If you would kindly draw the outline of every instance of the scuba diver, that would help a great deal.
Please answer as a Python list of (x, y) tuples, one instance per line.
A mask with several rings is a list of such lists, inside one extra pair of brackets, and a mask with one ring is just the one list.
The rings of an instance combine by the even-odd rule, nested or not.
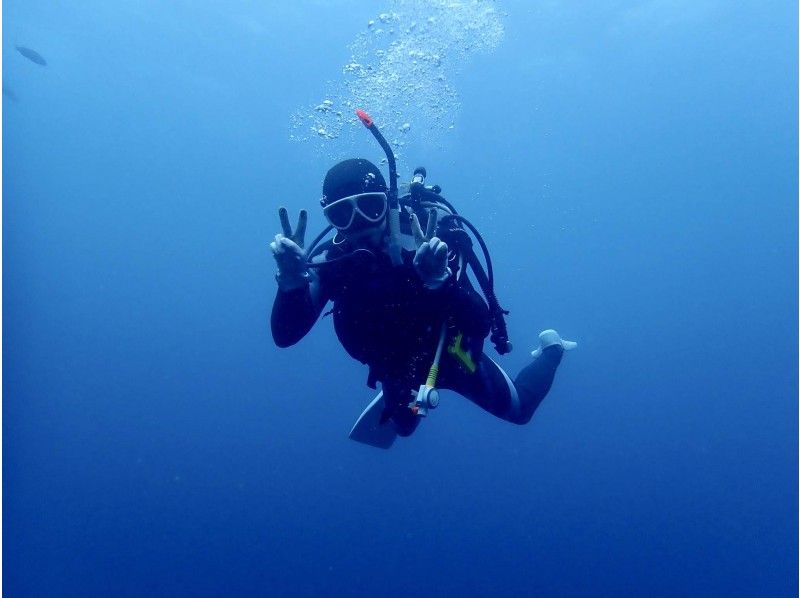
[[(409, 436), (439, 400), (437, 388), (453, 390), (497, 417), (516, 424), (526, 424), (548, 392), (564, 352), (577, 344), (562, 339), (554, 329), (539, 334), (540, 345), (532, 354), (534, 359), (512, 380), (497, 363), (483, 352), (484, 341), (488, 335), (500, 355), (511, 351), (502, 310), (494, 293), (492, 262), (479, 231), (442, 196), (440, 187), (425, 185), (426, 169), (418, 168), (403, 195), (399, 194), (394, 153), (368, 114), (360, 110), (356, 113), (386, 152), (390, 175), (388, 186), (379, 168), (366, 159), (348, 159), (333, 166), (325, 175), (321, 205), (329, 226), (306, 248), (305, 237), (308, 215), (303, 209), (293, 231), (286, 208), (278, 209), (283, 231), (269, 244), (277, 264), (278, 289), (271, 316), (271, 330), (277, 347), (293, 346), (309, 332), (329, 301), (336, 335), (348, 354), (369, 367), (367, 385), (381, 390), (354, 425), (350, 438), (387, 449), (398, 436)], [(476, 256), (470, 231), (483, 251), (486, 269)], [(470, 277), (474, 278), (483, 294), (477, 292)], [(334, 238), (321, 242), (335, 228)]]

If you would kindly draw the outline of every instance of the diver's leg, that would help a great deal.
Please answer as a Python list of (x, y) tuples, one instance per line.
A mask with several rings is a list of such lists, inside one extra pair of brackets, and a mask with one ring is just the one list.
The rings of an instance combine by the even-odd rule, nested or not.
[(410, 386), (401, 382), (388, 381), (381, 384), (384, 393), (385, 409), (383, 420), (391, 420), (391, 423), (395, 428), (399, 436), (406, 437), (411, 435), (419, 424), (419, 417), (408, 407), (413, 398), (410, 392)]
[(536, 356), (533, 362), (524, 368), (513, 382), (500, 366), (486, 355), (482, 353), (474, 373), (469, 372), (450, 361), (444, 363), (440, 379), (441, 387), (454, 390), (490, 413), (507, 421), (518, 424), (527, 423), (550, 389), (557, 368), (561, 360), (564, 349), (560, 346), (552, 346), (545, 349)]
[(533, 414), (550, 390), (556, 370), (562, 359), (564, 350), (560, 345), (553, 345), (542, 350), (532, 363), (522, 369), (514, 380), (514, 385), (520, 398), (520, 411), (518, 419), (515, 423), (525, 424), (532, 418)]
[(418, 426), (420, 418), (410, 409), (406, 407), (400, 407), (392, 414), (391, 419), (394, 426), (399, 436), (404, 437), (410, 436)]
[(445, 358), (440, 369), (439, 384), (441, 388), (452, 390), (460, 394), (491, 414), (508, 421), (514, 421), (521, 412), (520, 399), (514, 384), (500, 366), (482, 352), (476, 363), (475, 371), (469, 371), (457, 364), (453, 360)]

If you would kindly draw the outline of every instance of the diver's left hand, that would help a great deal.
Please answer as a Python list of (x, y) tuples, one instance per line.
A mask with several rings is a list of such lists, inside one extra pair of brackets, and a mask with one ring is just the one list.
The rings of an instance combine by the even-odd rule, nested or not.
[(447, 265), (448, 253), (448, 247), (446, 243), (434, 235), (437, 223), (437, 210), (430, 210), (428, 216), (427, 231), (423, 233), (417, 215), (411, 212), (411, 226), (417, 248), (413, 263), (418, 274), (426, 287), (433, 289), (439, 288), (447, 279), (452, 274)]
[(423, 242), (417, 249), (413, 262), (417, 272), (426, 287), (433, 289), (439, 288), (447, 279), (451, 273), (447, 266), (448, 252), (448, 245), (437, 237), (434, 237), (429, 240)]

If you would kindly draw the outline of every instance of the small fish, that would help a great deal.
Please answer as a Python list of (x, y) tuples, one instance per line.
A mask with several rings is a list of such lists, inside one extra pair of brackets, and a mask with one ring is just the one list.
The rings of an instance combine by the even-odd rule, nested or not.
[(17, 97), (15, 93), (9, 88), (5, 86), (2, 87), (2, 92), (3, 96), (8, 98), (10, 100), (16, 102), (18, 98)]
[(22, 46), (16, 46), (16, 49), (19, 53), (33, 62), (42, 66), (46, 66), (47, 64), (46, 60), (36, 51)]

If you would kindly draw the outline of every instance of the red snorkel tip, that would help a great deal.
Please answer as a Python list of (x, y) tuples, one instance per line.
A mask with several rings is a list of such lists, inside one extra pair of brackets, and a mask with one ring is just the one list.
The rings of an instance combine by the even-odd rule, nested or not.
[(363, 110), (357, 108), (356, 114), (364, 126), (369, 129), (373, 126), (373, 119)]

